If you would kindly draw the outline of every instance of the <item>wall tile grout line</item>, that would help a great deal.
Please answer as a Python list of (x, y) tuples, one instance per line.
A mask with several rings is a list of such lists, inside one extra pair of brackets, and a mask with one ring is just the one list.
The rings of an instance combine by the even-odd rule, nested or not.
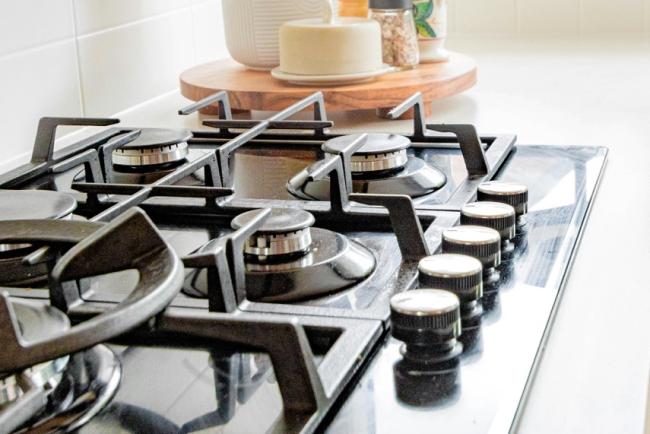
[(40, 51), (66, 43), (74, 39), (74, 35), (59, 39), (45, 43), (15, 50), (1, 54), (0, 55), (0, 62), (5, 61), (14, 57), (19, 57), (26, 54), (34, 53)]
[(79, 89), (80, 100), (80, 104), (82, 116), (86, 116), (86, 112), (85, 93), (83, 83), (83, 78), (81, 64), (79, 44), (78, 36), (77, 17), (76, 4), (75, 0), (70, 0), (72, 8), (72, 20), (73, 32), (75, 51), (75, 57), (77, 69), (77, 78)]
[(197, 36), (195, 16), (195, 9), (198, 4), (191, 3), (190, 8), (190, 17), (192, 36), (192, 42), (193, 64), (197, 63)]
[[(645, 32), (644, 32), (646, 36), (650, 37), (650, 0), (646, 0), (643, 4), (644, 11), (643, 12), (643, 18), (644, 16), (643, 25)], [(650, 427), (650, 421), (649, 419), (648, 424)]]
[(191, 3), (187, 6), (177, 8), (164, 12), (156, 14), (135, 20), (126, 22), (121, 24), (86, 33), (77, 36), (79, 40), (99, 35), (126, 28), (143, 23), (149, 22), (161, 18), (174, 15), (181, 11), (191, 11), (193, 6)]
[(578, 0), (578, 14), (577, 31), (579, 39), (583, 38), (584, 31), (583, 18), (583, 0)]
[(520, 35), (524, 33), (521, 25), (520, 9), (520, 5), (519, 4), (520, 0), (515, 0), (513, 5), (514, 9), (515, 28), (516, 34)]

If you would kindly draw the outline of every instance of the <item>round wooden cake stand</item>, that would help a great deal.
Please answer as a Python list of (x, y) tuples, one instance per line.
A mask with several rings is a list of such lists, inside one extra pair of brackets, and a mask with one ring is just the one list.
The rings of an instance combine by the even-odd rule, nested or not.
[[(319, 90), (323, 92), (327, 111), (343, 111), (376, 109), (379, 116), (384, 117), (389, 110), (416, 92), (421, 92), (425, 103), (457, 94), (473, 86), (476, 82), (476, 64), (470, 57), (456, 53), (451, 53), (450, 60), (442, 63), (421, 64), (415, 69), (387, 74), (372, 81), (354, 84), (333, 86), (306, 86), (289, 84), (272, 77), (269, 72), (250, 70), (232, 60), (221, 60), (197, 66), (183, 72), (180, 77), (181, 93), (190, 100), (197, 101), (218, 91), (225, 90), (229, 93), (231, 106), (234, 111), (248, 111), (253, 110), (278, 111)], [(215, 114), (217, 109), (214, 107), (202, 112)], [(432, 104), (425, 104), (429, 112)]]

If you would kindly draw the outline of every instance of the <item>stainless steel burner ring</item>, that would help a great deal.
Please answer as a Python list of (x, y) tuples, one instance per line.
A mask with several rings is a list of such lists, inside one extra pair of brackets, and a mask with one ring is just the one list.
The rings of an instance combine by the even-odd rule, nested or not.
[(17, 376), (23, 374), (27, 376), (36, 387), (50, 391), (56, 388), (61, 380), (63, 370), (67, 367), (69, 360), (69, 356), (65, 356), (54, 360), (42, 363), (26, 370), (18, 374), (12, 374), (0, 379), (0, 407), (16, 400), (24, 393)]
[(245, 254), (253, 255), (262, 258), (267, 256), (284, 255), (306, 251), (312, 243), (310, 228), (309, 228), (282, 234), (266, 233), (257, 233), (250, 237), (245, 245), (244, 250)]
[[(378, 133), (368, 134), (365, 144), (351, 156), (351, 171), (354, 173), (370, 173), (396, 169), (404, 167), (408, 161), (407, 150), (411, 144), (411, 140), (404, 136), (393, 134)], [(358, 135), (347, 135), (334, 138), (329, 140), (323, 144), (322, 149), (325, 152), (336, 154), (343, 152), (350, 143), (357, 139)]]
[(351, 171), (354, 173), (359, 173), (378, 172), (400, 168), (406, 165), (408, 158), (406, 150), (398, 150), (398, 151), (375, 154), (353, 154), (351, 158)]
[(32, 247), (32, 245), (27, 243), (16, 244), (12, 244), (0, 243), (0, 253), (11, 252), (19, 250), (28, 249)]
[[(273, 208), (269, 216), (254, 235), (249, 237), (244, 247), (244, 253), (254, 256), (263, 261), (269, 256), (289, 255), (296, 253), (305, 253), (312, 244), (311, 228), (315, 220), (312, 214), (304, 210), (288, 208)], [(241, 214), (234, 218), (231, 225), (234, 229), (238, 229), (246, 225), (249, 220), (254, 217), (256, 211), (250, 211)]]
[(133, 147), (124, 147), (113, 150), (112, 159), (114, 165), (137, 167), (142, 166), (153, 166), (176, 162), (180, 161), (186, 158), (189, 152), (188, 146), (186, 142), (182, 142), (174, 144), (169, 144), (153, 147), (143, 147), (139, 148)]

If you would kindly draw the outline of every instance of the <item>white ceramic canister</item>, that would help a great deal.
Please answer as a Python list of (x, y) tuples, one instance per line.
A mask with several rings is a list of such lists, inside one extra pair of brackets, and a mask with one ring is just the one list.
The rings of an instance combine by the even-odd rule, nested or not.
[(324, 19), (320, 18), (289, 21), (283, 24), (280, 30), (280, 70), (288, 74), (308, 76), (319, 76), (326, 75), (331, 76), (370, 73), (385, 69), (382, 60), (381, 29), (379, 23), (370, 19), (354, 17), (340, 17), (335, 19)]
[(447, 0), (413, 0), (414, 8), (414, 17), (418, 34), (418, 42), (420, 53), (420, 63), (447, 61), (449, 57), (449, 53), (444, 47), (445, 40), (447, 36)]
[(278, 40), (279, 28), (284, 22), (297, 19), (321, 17), (323, 13), (323, 0), (223, 0), (222, 3), (226, 44), (230, 54), (234, 60), (252, 69), (269, 70), (279, 65), (279, 44)]

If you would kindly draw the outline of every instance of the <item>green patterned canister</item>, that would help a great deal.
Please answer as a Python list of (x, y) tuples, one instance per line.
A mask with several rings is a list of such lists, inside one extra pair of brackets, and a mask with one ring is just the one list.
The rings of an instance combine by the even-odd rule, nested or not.
[(421, 63), (447, 61), (449, 56), (448, 51), (444, 48), (444, 44), (447, 34), (447, 0), (413, 0), (414, 8), (414, 17), (418, 33), (418, 37)]

